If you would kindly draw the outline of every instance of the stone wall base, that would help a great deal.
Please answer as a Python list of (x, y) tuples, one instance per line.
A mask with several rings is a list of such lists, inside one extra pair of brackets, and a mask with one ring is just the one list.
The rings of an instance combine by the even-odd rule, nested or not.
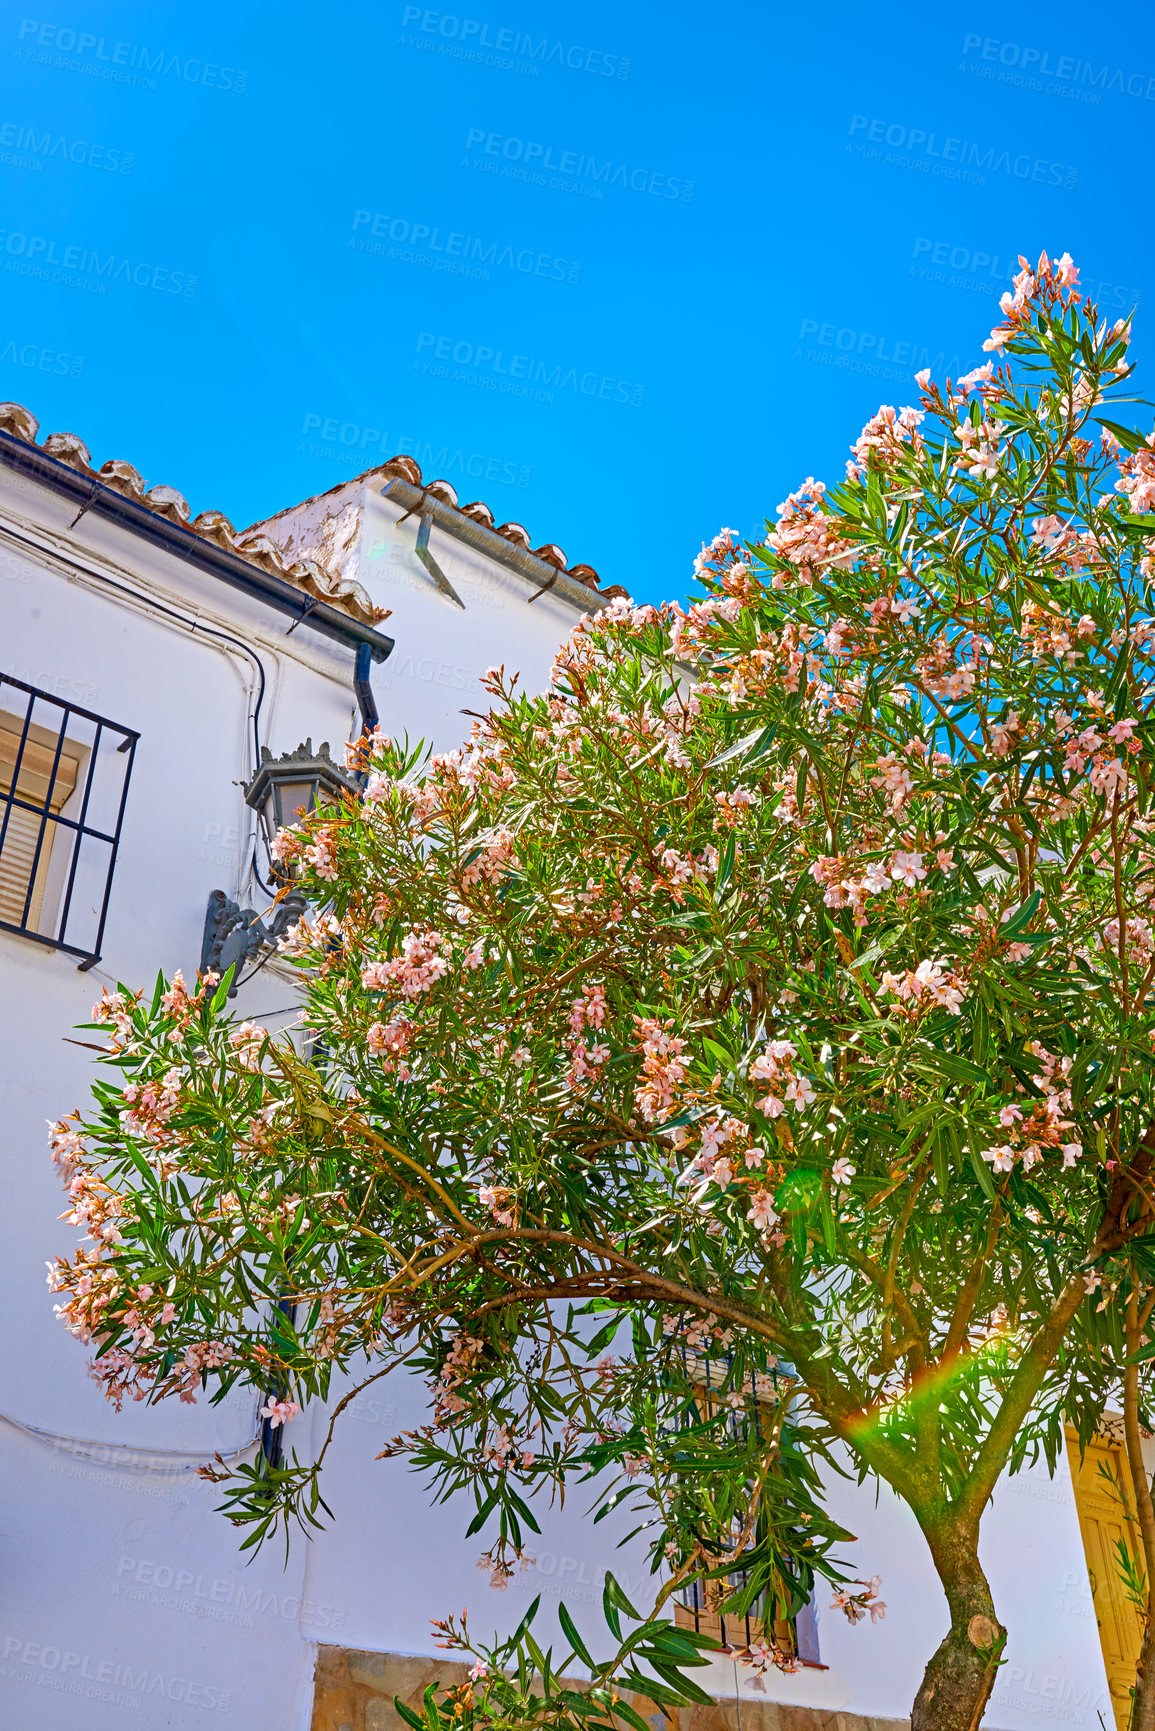
[[(410, 1657), (322, 1645), (318, 1650), (312, 1731), (408, 1731), (394, 1707), (394, 1695), (421, 1713), (423, 1692), (432, 1682), (453, 1685), (466, 1681), (467, 1666), (438, 1658)], [(631, 1704), (660, 1731), (910, 1731), (908, 1721), (778, 1703), (749, 1694), (739, 1702), (732, 1698), (671, 1712), (667, 1721), (652, 1704), (631, 1697)]]

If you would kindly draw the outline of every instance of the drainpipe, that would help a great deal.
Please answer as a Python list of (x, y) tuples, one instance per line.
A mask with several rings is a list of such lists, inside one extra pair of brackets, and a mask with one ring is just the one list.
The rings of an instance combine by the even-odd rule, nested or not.
[[(608, 599), (596, 590), (575, 579), (440, 500), (426, 491), (398, 477), (388, 482), (381, 490), (382, 496), (401, 506), (406, 515), (415, 514), (438, 527), (492, 560), (516, 571), (531, 582), (535, 591), (552, 590), (585, 613), (597, 612), (609, 605)], [(428, 556), (428, 530), (424, 530), (424, 550)]]

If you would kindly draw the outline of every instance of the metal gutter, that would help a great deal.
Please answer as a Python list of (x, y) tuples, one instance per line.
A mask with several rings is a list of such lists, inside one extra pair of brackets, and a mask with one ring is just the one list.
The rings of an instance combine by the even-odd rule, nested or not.
[(609, 600), (597, 590), (575, 579), (453, 508), (422, 488), (396, 476), (381, 489), (382, 496), (423, 519), (429, 519), (448, 533), (494, 561), (508, 566), (530, 581), (537, 592), (548, 590), (577, 606), (584, 612), (597, 612), (609, 605)]
[(90, 512), (130, 531), (162, 550), (215, 577), (327, 637), (355, 650), (364, 645), (373, 661), (384, 662), (394, 649), (394, 640), (327, 603), (322, 602), (216, 544), (130, 500), (100, 480), (80, 474), (61, 461), (0, 430), (0, 464), (36, 480), (79, 506), (77, 518)]

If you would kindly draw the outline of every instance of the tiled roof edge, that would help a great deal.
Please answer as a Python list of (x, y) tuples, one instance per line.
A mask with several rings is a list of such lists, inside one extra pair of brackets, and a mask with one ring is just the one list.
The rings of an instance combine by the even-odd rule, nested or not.
[(193, 519), (186, 499), (174, 488), (160, 483), (147, 489), (138, 471), (125, 460), (110, 459), (94, 470), (88, 448), (78, 436), (67, 432), (50, 433), (38, 443), (39, 423), (28, 409), (16, 403), (0, 403), (0, 431), (33, 447), (84, 476), (118, 492), (128, 500), (274, 576), (366, 626), (375, 626), (388, 615), (388, 610), (376, 606), (362, 586), (333, 577), (317, 562), (309, 559), (288, 563), (271, 539), (240, 531), (220, 511), (206, 510)]
[(281, 612), (350, 647), (367, 645), (374, 660), (383, 661), (393, 649), (393, 640), (374, 628), (385, 612), (370, 606), (371, 621), (360, 617), (344, 605), (316, 597), (286, 574), (292, 567), (274, 571), (262, 562), (251, 559), (243, 547), (230, 546), (223, 537), (205, 534), (149, 503), (148, 493), (140, 501), (108, 478), (109, 463), (98, 473), (66, 460), (51, 442), (74, 438), (70, 435), (51, 435), (41, 447), (28, 432), (28, 422), (35, 430), (35, 419), (22, 410), (25, 421), (13, 430), (11, 411), (21, 406), (0, 403), (0, 460), (5, 466), (29, 475), (80, 505), (75, 521), (88, 512), (114, 521), (190, 563), (208, 571)]
[[(490, 508), (480, 499), (460, 506), (456, 489), (444, 478), (425, 483), (419, 464), (411, 456), (401, 454), (300, 503), (313, 503), (379, 476), (400, 481), (419, 491), (422, 497), (434, 500), (448, 512), (455, 513), (506, 541), (512, 548), (569, 579), (565, 593), (576, 583), (608, 600), (628, 593), (618, 584), (601, 590), (599, 573), (587, 564), (568, 565), (566, 554), (556, 543), (547, 543), (533, 549), (531, 536), (521, 523), (509, 522), (498, 525)], [(299, 509), (300, 505), (293, 505), (262, 519), (243, 532), (247, 535), (275, 523), (277, 519)], [(509, 562), (531, 581), (540, 581), (536, 569), (515, 558)], [(577, 601), (580, 597), (571, 594), (570, 598)], [(495, 556), (500, 556), (500, 550), (494, 549)]]

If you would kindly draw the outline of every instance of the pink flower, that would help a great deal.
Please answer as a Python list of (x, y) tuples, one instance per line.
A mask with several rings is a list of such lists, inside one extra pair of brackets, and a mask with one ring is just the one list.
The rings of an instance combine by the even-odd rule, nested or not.
[(278, 1400), (271, 1396), (258, 1416), (268, 1420), (271, 1428), (275, 1428), (295, 1419), (301, 1411), (300, 1404), (291, 1400)]
[(751, 1199), (752, 1205), (745, 1217), (760, 1230), (765, 1230), (777, 1223), (779, 1216), (774, 1207), (771, 1195), (768, 1191), (759, 1189), (754, 1192)]
[(966, 394), (990, 380), (994, 370), (994, 363), (989, 361), (974, 369), (956, 381), (957, 387), (960, 391)]
[(1052, 551), (1066, 540), (1068, 535), (1068, 528), (1058, 516), (1052, 514), (1035, 520), (1032, 531), (1032, 538), (1037, 546), (1048, 552)]
[(840, 1186), (849, 1186), (856, 1173), (856, 1168), (846, 1157), (841, 1157), (835, 1161), (831, 1171), (831, 1176), (834, 1183)]
[(890, 874), (893, 881), (902, 883), (906, 888), (913, 888), (928, 875), (923, 863), (922, 853), (897, 850), (892, 857)]
[(1068, 289), (1077, 288), (1079, 272), (1069, 253), (1065, 252), (1060, 259), (1053, 264), (1052, 273), (1055, 279)]
[(1014, 711), (1010, 711), (1004, 721), (993, 726), (991, 730), (991, 750), (997, 756), (1005, 756), (1011, 748), (1011, 734), (1019, 729), (1019, 718)]

